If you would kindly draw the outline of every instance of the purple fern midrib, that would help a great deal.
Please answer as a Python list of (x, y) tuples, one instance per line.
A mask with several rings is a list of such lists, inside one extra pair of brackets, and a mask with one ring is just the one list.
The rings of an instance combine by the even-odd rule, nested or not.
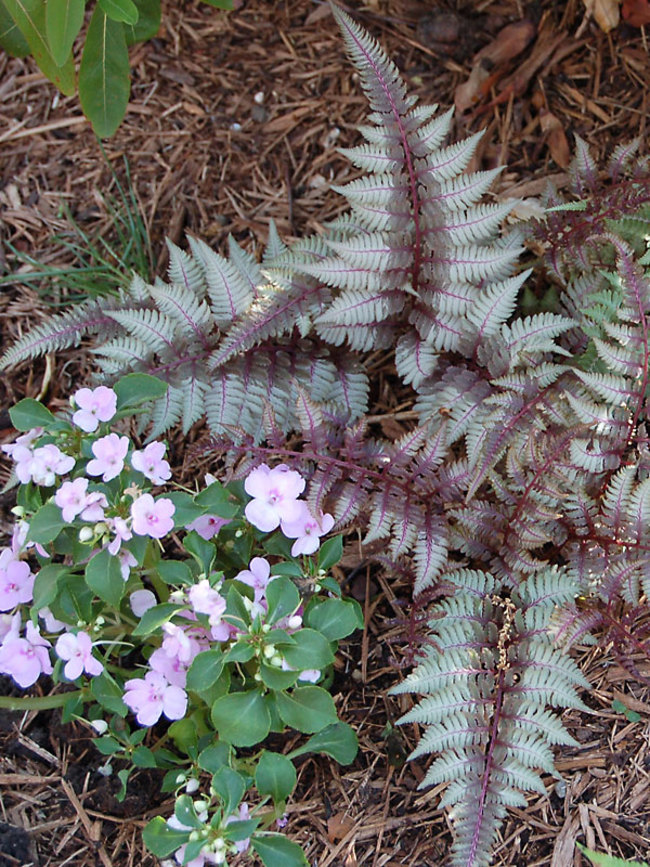
[(422, 238), (420, 220), (420, 202), (418, 194), (418, 182), (406, 131), (389, 86), (385, 81), (372, 57), (365, 49), (350, 27), (346, 25), (347, 32), (374, 73), (376, 78), (383, 90), (393, 113), (401, 139), (405, 162), (409, 178), (409, 186), (412, 202), (412, 215), (414, 226), (413, 262), (411, 271), (412, 289), (418, 292), (422, 250), (421, 252)]

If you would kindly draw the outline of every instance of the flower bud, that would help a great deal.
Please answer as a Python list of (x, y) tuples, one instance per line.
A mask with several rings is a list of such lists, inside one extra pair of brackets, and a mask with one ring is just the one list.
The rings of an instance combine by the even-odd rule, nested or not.
[(270, 660), (270, 664), (273, 666), (277, 667), (281, 667), (282, 665), (283, 659), (281, 655), (277, 654), (275, 654)]
[(189, 837), (189, 841), (192, 842), (198, 841), (201, 838), (199, 833), (197, 830), (193, 830), (190, 834)]
[(272, 628), (270, 624), (263, 624), (261, 629), (262, 633), (267, 633), (272, 630), (270, 629)]
[(193, 802), (194, 808), (197, 814), (208, 809), (209, 803), (202, 799), (200, 799)]
[(91, 541), (94, 537), (94, 532), (92, 528), (88, 526), (83, 526), (80, 530), (78, 535), (79, 541), (83, 543)]
[(18, 517), (18, 518), (22, 518), (25, 514), (25, 510), (24, 507), (20, 506), (16, 505), (18, 506), (15, 506), (10, 510), (12, 514)]
[(274, 645), (270, 644), (264, 647), (263, 652), (265, 658), (269, 659), (276, 654), (276, 649)]
[(185, 774), (184, 773), (180, 773), (176, 776), (175, 783), (177, 785), (181, 785), (185, 783), (187, 778)]
[(100, 735), (104, 735), (108, 728), (108, 724), (105, 720), (101, 719), (97, 719), (90, 722), (91, 727)]
[(185, 791), (189, 794), (196, 792), (199, 788), (199, 781), (195, 778), (190, 778), (187, 782), (185, 787)]
[(299, 615), (294, 615), (288, 619), (287, 625), (289, 629), (298, 630), (302, 625), (302, 617)]

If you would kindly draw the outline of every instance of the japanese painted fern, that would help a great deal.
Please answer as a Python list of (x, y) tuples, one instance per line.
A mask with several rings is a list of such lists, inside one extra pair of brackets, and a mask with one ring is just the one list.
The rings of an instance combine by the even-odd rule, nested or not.
[[(193, 238), (187, 253), (171, 245), (168, 278), (149, 286), (136, 277), (118, 298), (91, 302), (35, 328), (3, 355), (4, 366), (90, 338), (102, 375), (110, 380), (128, 369), (150, 372), (169, 382), (167, 396), (153, 407), (151, 437), (179, 423), (185, 430), (205, 413), (218, 447), (245, 466), (274, 458), (311, 467), (311, 506), (332, 510), (339, 524), (365, 524), (367, 545), (382, 545), (381, 559), (411, 572), (415, 593), (435, 596), (420, 663), (394, 693), (417, 692), (421, 702), (401, 719), (426, 726), (414, 756), (436, 755), (422, 785), (447, 784), (441, 804), (451, 808), (456, 836), (449, 863), (454, 867), (482, 867), (490, 862), (490, 852), (508, 807), (525, 805), (525, 791), (545, 792), (540, 772), (553, 774), (552, 746), (575, 743), (559, 721), (558, 710), (585, 707), (577, 692), (589, 686), (567, 653), (572, 643), (599, 628), (611, 641), (620, 660), (636, 675), (650, 658), (650, 639), (638, 626), (646, 621), (650, 579), (650, 457), (647, 433), (650, 293), (647, 243), (650, 195), (647, 165), (634, 158), (634, 146), (616, 151), (604, 189), (585, 145), (580, 142), (572, 170), (577, 201), (563, 206), (555, 195), (548, 217), (534, 231), (561, 290), (557, 311), (519, 317), (516, 306), (527, 272), (515, 271), (522, 238), (500, 230), (509, 207), (484, 201), (497, 171), (466, 172), (481, 135), (446, 145), (452, 114), (414, 103), (396, 69), (370, 36), (341, 11), (332, 7), (371, 106), (361, 145), (344, 151), (363, 176), (338, 189), (349, 201), (349, 212), (319, 235), (286, 248), (273, 231), (261, 266), (233, 242), (227, 260)], [(394, 442), (371, 437), (365, 419), (370, 395), (366, 353), (391, 348), (404, 396), (409, 394), (420, 423)], [(301, 448), (288, 447), (286, 434), (300, 429), (303, 435)]]

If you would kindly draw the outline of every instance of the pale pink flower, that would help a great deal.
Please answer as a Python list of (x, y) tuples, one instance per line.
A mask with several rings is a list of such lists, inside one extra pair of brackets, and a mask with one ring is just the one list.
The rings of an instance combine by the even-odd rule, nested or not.
[(55, 646), (55, 650), (59, 658), (67, 661), (63, 672), (69, 680), (74, 681), (85, 671), (88, 675), (93, 676), (100, 675), (104, 668), (103, 664), (92, 655), (92, 649), (93, 645), (91, 639), (87, 633), (82, 631), (75, 634), (68, 632), (59, 637)]
[(126, 582), (130, 575), (130, 569), (137, 564), (137, 560), (133, 553), (126, 549), (122, 549), (118, 551), (117, 556), (120, 562), (121, 577)]
[(268, 584), (273, 579), (270, 575), (271, 566), (266, 559), (259, 557), (255, 557), (250, 562), (249, 569), (240, 571), (234, 578), (254, 589), (254, 596), (255, 602), (259, 602), (265, 595)]
[(29, 475), (34, 483), (41, 486), (50, 487), (55, 483), (57, 475), (62, 475), (70, 471), (75, 466), (75, 458), (64, 454), (56, 445), (50, 443), (35, 450), (28, 465)]
[(107, 546), (110, 553), (115, 556), (120, 549), (122, 542), (132, 539), (132, 533), (127, 523), (123, 518), (116, 516), (108, 521), (109, 528), (115, 535), (114, 539)]
[(170, 684), (183, 688), (186, 686), (187, 672), (189, 664), (182, 661), (176, 657), (169, 656), (162, 647), (155, 650), (149, 659), (149, 664), (152, 670), (161, 673), (168, 680)]
[(51, 633), (56, 633), (61, 631), (68, 625), (57, 619), (48, 607), (44, 607), (39, 610), (38, 615), (44, 622), (46, 630)]
[(159, 485), (170, 479), (172, 474), (169, 463), (164, 458), (166, 448), (165, 443), (155, 441), (148, 444), (144, 450), (138, 450), (134, 451), (131, 457), (131, 463), (133, 468), (141, 472), (154, 484)]
[[(315, 683), (321, 678), (321, 671), (314, 669), (301, 670), (298, 676), (299, 681)], [(284, 659), (282, 660), (281, 669), (284, 671), (296, 671), (297, 669), (292, 666)]]
[(81, 513), (86, 505), (89, 480), (81, 477), (71, 481), (65, 481), (56, 492), (54, 500), (56, 505), (61, 508), (63, 520), (67, 523), (74, 521), (75, 517)]
[(131, 507), (132, 525), (133, 532), (138, 535), (147, 535), (153, 538), (161, 538), (171, 531), (174, 525), (172, 516), (176, 510), (172, 501), (167, 498), (161, 498), (155, 501), (152, 495), (147, 493), (142, 495), (134, 501)]
[(49, 558), (49, 555), (41, 544), (26, 540), (29, 530), (29, 523), (25, 520), (18, 520), (14, 526), (12, 533), (11, 548), (12, 552), (16, 555), (33, 547), (41, 557)]
[(162, 648), (170, 658), (177, 659), (183, 663), (189, 665), (196, 655), (203, 649), (195, 636), (191, 634), (184, 628), (171, 622), (167, 622), (162, 627), (165, 637), (162, 643)]
[(22, 621), (21, 614), (18, 612), (12, 615), (5, 613), (0, 614), (0, 645), (9, 640), (19, 638)]
[(125, 684), (124, 702), (136, 715), (136, 719), (140, 725), (150, 726), (155, 724), (163, 713), (170, 720), (181, 719), (185, 714), (187, 707), (187, 695), (182, 688), (170, 684), (160, 672), (148, 671), (143, 679), (139, 678), (128, 680)]
[[(15, 559), (12, 559), (0, 566), (0, 611), (8, 611), (20, 604), (30, 602), (33, 598), (33, 589), (35, 578), (26, 562)], [(10, 553), (9, 549), (4, 549)]]
[(218, 534), (221, 528), (230, 522), (229, 520), (215, 515), (207, 514), (196, 518), (184, 528), (188, 531), (194, 531), (205, 540), (209, 540)]
[(26, 484), (31, 480), (31, 464), (34, 452), (34, 443), (43, 434), (43, 428), (34, 428), (28, 432), (18, 436), (13, 443), (5, 444), (1, 446), (1, 450), (10, 456), (16, 464), (15, 471), (18, 478), (21, 483)]
[(145, 589), (142, 589), (132, 592), (129, 598), (129, 602), (132, 612), (138, 617), (142, 617), (145, 612), (157, 604), (157, 599), (155, 595), (151, 590)]
[(26, 625), (26, 633), (24, 638), (14, 637), (6, 638), (0, 648), (0, 673), (10, 675), (23, 689), (33, 685), (41, 674), (51, 674), (53, 669), (47, 648), (51, 647), (50, 642), (43, 638), (38, 630), (29, 620)]
[(95, 441), (92, 445), (92, 451), (95, 458), (89, 461), (85, 471), (92, 476), (102, 476), (102, 481), (107, 482), (118, 476), (124, 467), (124, 462), (129, 446), (129, 439), (125, 436), (120, 436), (114, 432)]
[(320, 513), (318, 520), (312, 515), (306, 503), (300, 501), (300, 512), (294, 520), (282, 520), (281, 525), (282, 532), (286, 537), (297, 539), (291, 549), (291, 554), (295, 557), (301, 554), (309, 555), (315, 552), (320, 547), (320, 536), (324, 535), (330, 531), (335, 523), (332, 515)]
[(282, 520), (295, 520), (299, 513), (297, 498), (305, 488), (305, 482), (299, 473), (282, 464), (272, 470), (265, 464), (261, 464), (248, 475), (244, 486), (247, 493), (254, 498), (246, 505), (245, 512), (247, 520), (261, 531), (268, 532), (277, 528)]
[(86, 499), (84, 507), (81, 513), (81, 519), (87, 521), (96, 523), (105, 520), (104, 509), (108, 507), (108, 501), (104, 493), (95, 490), (94, 492), (88, 493)]
[(80, 408), (73, 415), (72, 420), (74, 424), (89, 433), (96, 430), (100, 422), (108, 422), (113, 418), (117, 410), (117, 396), (113, 389), (102, 386), (93, 389), (85, 388), (78, 390), (73, 397), (75, 405)]

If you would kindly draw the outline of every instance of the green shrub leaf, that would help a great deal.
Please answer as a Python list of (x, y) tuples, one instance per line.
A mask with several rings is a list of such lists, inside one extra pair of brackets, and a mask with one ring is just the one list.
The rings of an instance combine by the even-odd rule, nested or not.
[(48, 502), (41, 507), (30, 520), (29, 524), (28, 539), (42, 545), (46, 545), (55, 539), (65, 526), (65, 522), (63, 521), (61, 509), (53, 502)]
[(354, 759), (358, 751), (358, 741), (355, 731), (347, 724), (340, 721), (328, 726), (310, 737), (307, 742), (288, 754), (288, 758), (292, 759), (307, 753), (320, 753), (328, 755), (333, 758), (341, 765), (349, 765)]
[(255, 773), (255, 780), (257, 789), (262, 796), (270, 796), (276, 804), (286, 800), (294, 789), (297, 777), (295, 767), (289, 759), (282, 755), (264, 750), (260, 758)]
[(251, 840), (251, 845), (266, 867), (308, 867), (309, 863), (306, 858), (304, 853), (300, 846), (282, 835), (268, 833), (263, 835), (255, 836)]
[(81, 29), (84, 20), (85, 0), (47, 0), (46, 7), (46, 29), (47, 37), (54, 59), (58, 66), (63, 66), (70, 55), (74, 42)]
[(282, 648), (282, 654), (289, 665), (294, 669), (302, 670), (309, 669), (323, 669), (335, 660), (328, 640), (320, 633), (312, 629), (302, 629), (291, 636), (293, 640), (292, 644)]
[(158, 858), (165, 858), (173, 853), (185, 843), (189, 840), (189, 832), (185, 831), (180, 831), (169, 827), (164, 819), (161, 816), (157, 816), (147, 824), (142, 833), (143, 840), (148, 849)]
[(22, 58), (26, 56), (31, 52), (28, 44), (15, 22), (5, 7), (3, 0), (0, 0), (0, 45), (10, 56)]
[(84, 113), (90, 120), (97, 136), (103, 138), (111, 136), (115, 131), (124, 117), (128, 103), (130, 88), (130, 68), (123, 24), (108, 18), (100, 6), (95, 6), (86, 37), (79, 73), (79, 95)]
[(161, 7), (160, 0), (133, 0), (138, 11), (138, 22), (134, 25), (129, 25), (125, 24), (125, 32), (127, 45), (131, 45), (136, 43), (145, 41), (155, 36), (159, 29), (161, 21)]
[(269, 712), (260, 692), (255, 690), (247, 692), (234, 693), (219, 698), (212, 707), (211, 719), (221, 739), (230, 743), (235, 746), (252, 746), (263, 740), (269, 733), (271, 721)]
[(162, 603), (151, 608), (144, 612), (139, 622), (132, 632), (132, 636), (144, 636), (149, 634), (159, 628), (165, 623), (169, 621), (174, 614), (183, 607), (172, 603)]
[(9, 410), (9, 414), (13, 425), (18, 431), (25, 432), (37, 427), (50, 428), (52, 424), (56, 422), (54, 415), (40, 402), (31, 398), (24, 398)]
[(246, 785), (242, 776), (229, 767), (225, 766), (219, 769), (213, 776), (212, 781), (212, 787), (221, 800), (223, 805), (224, 813), (226, 816), (234, 812), (240, 803), (246, 789)]
[(187, 688), (199, 692), (208, 689), (217, 682), (224, 668), (224, 655), (221, 650), (215, 649), (211, 649), (199, 653), (192, 661), (187, 673)]
[(277, 708), (281, 718), (286, 724), (299, 731), (309, 734), (317, 732), (338, 720), (333, 700), (330, 694), (322, 688), (315, 686), (307, 686), (294, 689), (291, 694), (283, 693), (277, 693), (276, 698)]
[(124, 592), (125, 583), (122, 577), (119, 558), (110, 554), (106, 548), (94, 555), (85, 568), (85, 577), (86, 583), (91, 590), (105, 602), (117, 608), (119, 605)]
[(132, 0), (98, 0), (99, 5), (102, 9), (108, 18), (116, 22), (121, 22), (133, 26), (138, 22), (139, 16), (139, 12), (137, 7)]
[(330, 641), (338, 640), (348, 636), (357, 629), (363, 628), (363, 616), (360, 606), (353, 600), (326, 599), (313, 602), (307, 609), (305, 621), (308, 626), (320, 632)]
[(46, 4), (41, 0), (1, 0), (22, 34), (37, 64), (45, 76), (50, 80), (66, 95), (72, 95), (75, 90), (75, 71), (72, 57), (68, 56), (64, 64), (60, 65), (55, 59), (47, 37), (46, 16)]
[(118, 380), (113, 387), (117, 397), (117, 409), (121, 410), (134, 408), (146, 402), (158, 399), (164, 396), (168, 388), (168, 384), (156, 377), (142, 373), (130, 373)]

